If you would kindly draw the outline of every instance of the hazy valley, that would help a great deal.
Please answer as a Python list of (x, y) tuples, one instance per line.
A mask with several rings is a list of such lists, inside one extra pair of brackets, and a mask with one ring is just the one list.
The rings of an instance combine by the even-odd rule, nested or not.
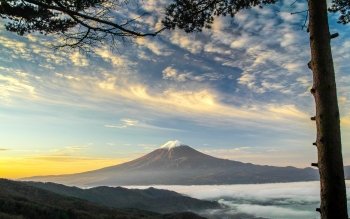
[[(23, 179), (24, 185), (61, 195), (65, 197), (76, 198), (93, 203), (97, 205), (115, 209), (135, 209), (155, 212), (159, 214), (169, 214), (179, 212), (192, 212), (210, 219), (283, 219), (318, 218), (319, 214), (314, 210), (320, 203), (319, 192), (319, 186), (317, 170), (310, 168), (280, 167), (252, 164), (216, 158), (198, 151), (177, 141), (170, 141), (159, 148), (139, 158), (126, 163), (97, 170), (77, 174), (54, 176), (40, 176)], [(79, 187), (72, 187), (56, 184), (57, 183)], [(178, 216), (179, 218), (186, 217), (186, 215)], [(196, 216), (190, 215), (189, 219)], [(346, 171), (350, 170), (346, 166)]]

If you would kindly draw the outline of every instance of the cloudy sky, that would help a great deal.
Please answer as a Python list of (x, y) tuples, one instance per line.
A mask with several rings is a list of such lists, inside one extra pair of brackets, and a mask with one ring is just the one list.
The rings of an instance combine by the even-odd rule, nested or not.
[[(241, 12), (234, 18), (216, 18), (211, 30), (206, 30), (201, 33), (186, 34), (179, 30), (165, 32), (155, 38), (144, 38), (121, 43), (113, 50), (106, 44), (88, 54), (75, 51), (55, 51), (50, 47), (56, 43), (56, 38), (33, 34), (21, 37), (7, 31), (1, 26), (0, 39), (0, 176), (13, 178), (34, 175), (71, 173), (94, 169), (130, 160), (155, 149), (168, 140), (177, 139), (201, 151), (215, 156), (247, 162), (284, 166), (289, 165), (305, 167), (316, 160), (316, 151), (312, 144), (315, 139), (315, 125), (309, 119), (314, 113), (314, 101), (308, 90), (312, 84), (311, 72), (305, 65), (310, 59), (307, 32), (301, 29), (305, 21), (305, 13), (291, 14), (293, 12), (306, 10), (306, 5), (301, 1), (285, 0), (272, 7)], [(350, 164), (350, 92), (350, 40), (350, 26), (344, 26), (336, 23), (336, 16), (331, 15), (331, 32), (340, 32), (340, 37), (332, 41), (341, 113), (344, 158), (345, 164)], [(141, 22), (150, 27), (159, 27), (165, 1), (147, 1), (138, 6), (143, 10), (126, 9), (120, 12), (134, 18), (141, 11), (151, 12)]]

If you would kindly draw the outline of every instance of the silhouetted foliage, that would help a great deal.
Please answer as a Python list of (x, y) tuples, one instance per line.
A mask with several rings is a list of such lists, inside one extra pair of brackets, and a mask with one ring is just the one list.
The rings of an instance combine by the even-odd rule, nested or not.
[(210, 28), (215, 16), (229, 16), (233, 17), (239, 11), (244, 9), (248, 9), (257, 6), (262, 7), (265, 5), (274, 3), (278, 0), (210, 0), (204, 1), (202, 0), (176, 0), (166, 8), (166, 17), (163, 21), (163, 24), (168, 28), (173, 29), (176, 27), (183, 29), (187, 32), (201, 31), (203, 27)]
[[(229, 16), (234, 17), (236, 13), (244, 9), (248, 9), (257, 6), (261, 8), (266, 5), (273, 4), (279, 0), (203, 0), (174, 0), (166, 9), (166, 16), (163, 21), (163, 23), (167, 28), (172, 29), (178, 28), (182, 29), (186, 32), (191, 32), (202, 31), (203, 28), (210, 28), (216, 16)], [(344, 24), (350, 22), (350, 0), (333, 0), (332, 5), (329, 10), (332, 12), (341, 12), (338, 22)]]
[(329, 9), (330, 12), (339, 12), (340, 14), (338, 21), (338, 23), (346, 24), (350, 22), (350, 0), (332, 0), (332, 4), (330, 8)]
[[(238, 11), (258, 6), (262, 6), (276, 3), (279, 0), (176, 0), (166, 8), (166, 16), (163, 22), (165, 27), (159, 30), (148, 32), (144, 26), (140, 26), (138, 21), (144, 14), (138, 18), (128, 19), (116, 12), (128, 4), (128, 0), (0, 0), (0, 16), (5, 22), (6, 29), (21, 35), (28, 33), (37, 32), (44, 34), (59, 34), (65, 38), (60, 46), (64, 47), (81, 48), (86, 48), (97, 45), (103, 42), (113, 44), (128, 37), (135, 37), (154, 36), (166, 28), (173, 29), (176, 27), (183, 29), (187, 32), (200, 31), (204, 28), (210, 28), (215, 16), (234, 16)], [(332, 5), (329, 10), (332, 12), (340, 12), (339, 23), (348, 23), (350, 19), (350, 0), (333, 0)]]
[(147, 32), (144, 27), (138, 27), (138, 18), (128, 19), (123, 15), (117, 13), (118, 9), (125, 7), (129, 1), (119, 0), (0, 0), (0, 17), (4, 19), (6, 30), (14, 32), (22, 36), (27, 33), (38, 32), (42, 34), (48, 34), (57, 33), (65, 38), (61, 46), (84, 48), (84, 46), (93, 46), (105, 42), (112, 44), (127, 37), (135, 37), (154, 36), (163, 30)]

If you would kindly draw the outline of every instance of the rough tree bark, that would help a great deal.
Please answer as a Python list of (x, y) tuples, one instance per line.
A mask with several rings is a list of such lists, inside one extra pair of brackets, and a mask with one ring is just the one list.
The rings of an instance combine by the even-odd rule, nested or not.
[(317, 165), (319, 169), (321, 190), (321, 205), (319, 209), (322, 219), (348, 219), (343, 163), (341, 142), (340, 121), (336, 88), (335, 75), (332, 56), (330, 43), (331, 37), (329, 30), (327, 8), (327, 4), (326, 0), (308, 0), (309, 14), (309, 26), (310, 36), (311, 60), (310, 67), (313, 73), (313, 87), (311, 90), (315, 98), (316, 108), (316, 116), (311, 119), (316, 121), (317, 131), (317, 139), (315, 144), (318, 150), (318, 163)]

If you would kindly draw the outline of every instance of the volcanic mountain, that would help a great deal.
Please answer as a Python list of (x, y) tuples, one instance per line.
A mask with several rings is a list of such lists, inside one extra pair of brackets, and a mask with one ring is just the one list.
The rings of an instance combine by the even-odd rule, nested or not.
[(170, 141), (161, 147), (137, 159), (121, 164), (92, 171), (75, 174), (52, 176), (43, 176), (27, 178), (25, 180), (52, 182), (68, 185), (85, 186), (91, 186), (110, 185), (114, 186), (131, 185), (194, 185), (227, 184), (267, 183), (280, 182), (291, 182), (317, 180), (318, 176), (317, 171), (311, 168), (280, 167), (261, 165), (257, 165), (224, 159), (217, 158), (207, 155), (177, 141)]

